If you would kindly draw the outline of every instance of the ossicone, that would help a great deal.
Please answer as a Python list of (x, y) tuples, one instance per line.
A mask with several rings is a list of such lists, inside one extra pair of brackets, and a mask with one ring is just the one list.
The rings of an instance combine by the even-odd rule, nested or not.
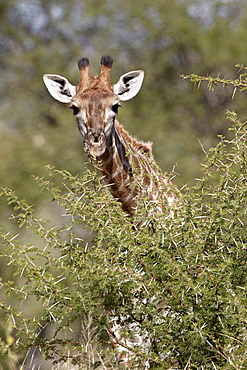
[(78, 66), (79, 70), (85, 69), (85, 68), (90, 66), (90, 63), (88, 58), (82, 58), (78, 60)]
[(79, 89), (82, 90), (87, 88), (91, 80), (90, 71), (90, 66), (89, 59), (87, 58), (82, 58), (78, 60), (78, 67), (80, 72), (80, 76)]
[(101, 61), (101, 65), (111, 69), (113, 64), (113, 60), (111, 56), (107, 55), (103, 55), (105, 56), (102, 56)]
[(100, 75), (93, 78), (91, 77), (90, 72), (90, 63), (88, 58), (82, 58), (78, 60), (78, 66), (80, 73), (80, 81), (78, 86), (78, 90), (84, 91), (89, 87), (91, 82), (94, 81), (98, 80), (99, 83), (104, 85), (106, 87), (111, 88), (110, 77), (110, 72), (113, 64), (113, 60), (111, 56), (107, 55), (103, 55), (101, 59), (101, 70)]

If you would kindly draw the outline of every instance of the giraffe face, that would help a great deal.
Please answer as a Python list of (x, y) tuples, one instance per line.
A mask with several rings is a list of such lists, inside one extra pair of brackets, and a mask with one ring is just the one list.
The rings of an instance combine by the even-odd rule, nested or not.
[(99, 76), (91, 77), (90, 72), (90, 64), (88, 58), (83, 58), (78, 61), (78, 65), (80, 73), (80, 83), (76, 86), (72, 85), (67, 79), (59, 75), (51, 74), (45, 74), (43, 77), (45, 85), (52, 96), (57, 100), (63, 103), (70, 103), (70, 107), (76, 117), (78, 127), (84, 139), (84, 148), (87, 153), (93, 156), (98, 157), (102, 156), (106, 150), (107, 144), (110, 143), (110, 138), (116, 114), (119, 106), (121, 106), (120, 101), (125, 101), (133, 98), (140, 90), (144, 76), (144, 71), (140, 70), (128, 72), (121, 76), (116, 84), (112, 85), (110, 81), (110, 71), (114, 60), (109, 56), (103, 56), (101, 60), (101, 72)]
[(107, 144), (107, 140), (111, 135), (116, 115), (118, 111), (118, 107), (121, 106), (119, 97), (112, 92), (105, 92), (94, 90), (89, 90), (89, 91), (81, 94), (79, 93), (72, 99), (70, 108), (73, 110), (73, 113), (76, 117), (76, 121), (80, 132), (84, 139), (84, 149), (86, 153), (95, 157), (99, 157), (104, 154)]

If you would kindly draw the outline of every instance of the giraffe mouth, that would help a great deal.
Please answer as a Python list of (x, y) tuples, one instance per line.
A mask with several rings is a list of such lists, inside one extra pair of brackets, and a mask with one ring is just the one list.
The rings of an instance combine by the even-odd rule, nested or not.
[(102, 132), (96, 134), (96, 133), (89, 132), (84, 141), (84, 148), (86, 153), (95, 157), (99, 157), (104, 154), (104, 153), (106, 149), (106, 141), (105, 134)]

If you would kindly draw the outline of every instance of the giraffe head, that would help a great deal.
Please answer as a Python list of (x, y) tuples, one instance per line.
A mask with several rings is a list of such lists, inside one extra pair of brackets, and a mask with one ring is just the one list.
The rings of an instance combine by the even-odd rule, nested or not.
[(122, 101), (128, 100), (135, 96), (140, 90), (145, 73), (141, 70), (129, 72), (121, 76), (118, 82), (113, 86), (110, 81), (110, 73), (113, 63), (113, 59), (109, 56), (103, 56), (101, 60), (101, 72), (99, 76), (91, 77), (90, 72), (90, 64), (88, 58), (83, 58), (78, 61), (78, 66), (80, 73), (80, 80), (78, 85), (74, 86), (65, 78), (59, 75), (47, 74), (43, 76), (44, 82), (51, 95), (57, 100), (64, 103), (70, 103), (70, 107), (76, 117), (78, 127), (84, 139), (84, 148), (87, 153), (96, 157), (103, 155), (107, 146), (107, 142), (111, 135), (113, 129), (115, 118)]

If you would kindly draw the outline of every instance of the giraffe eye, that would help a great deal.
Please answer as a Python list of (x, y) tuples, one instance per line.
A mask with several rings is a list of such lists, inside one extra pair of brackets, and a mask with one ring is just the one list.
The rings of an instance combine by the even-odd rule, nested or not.
[(120, 105), (117, 103), (116, 105), (115, 103), (112, 107), (112, 111), (116, 114), (118, 113), (118, 109)]
[(79, 112), (80, 111), (78, 107), (74, 105), (73, 105), (69, 108), (73, 110), (73, 115), (77, 115)]

